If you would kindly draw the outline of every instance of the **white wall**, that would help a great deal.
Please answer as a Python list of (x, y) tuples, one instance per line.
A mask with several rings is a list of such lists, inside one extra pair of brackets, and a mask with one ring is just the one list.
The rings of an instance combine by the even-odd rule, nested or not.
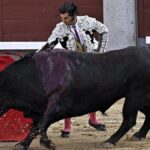
[(123, 48), (129, 46), (135, 46), (136, 44), (136, 21), (135, 17), (136, 13), (135, 6), (136, 8), (135, 0), (103, 0), (104, 6), (104, 24), (106, 24), (109, 29), (109, 37), (108, 48), (106, 49), (110, 50)]

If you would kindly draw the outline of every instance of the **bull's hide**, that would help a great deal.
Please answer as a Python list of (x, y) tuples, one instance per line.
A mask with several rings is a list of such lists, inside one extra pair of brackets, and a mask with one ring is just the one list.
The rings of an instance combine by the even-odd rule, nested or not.
[(99, 111), (104, 112), (118, 100), (125, 97), (125, 102), (123, 108), (123, 121), (118, 131), (107, 140), (106, 142), (110, 144), (114, 144), (130, 129), (135, 125), (138, 111), (144, 112), (146, 119), (141, 129), (133, 135), (138, 139), (144, 139), (150, 127), (150, 93), (149, 95), (150, 87), (150, 50), (145, 48), (129, 47), (121, 50), (108, 52), (101, 54), (80, 53), (68, 51), (61, 51), (56, 49), (53, 51), (46, 50), (31, 54), (16, 62), (0, 73), (0, 106), (1, 114), (5, 113), (10, 108), (14, 108), (23, 111), (26, 116), (32, 118), (33, 124), (30, 134), (25, 140), (17, 145), (21, 149), (27, 149), (33, 139), (36, 135), (41, 134), (40, 143), (52, 150), (54, 147), (46, 134), (47, 128), (53, 123), (64, 118), (78, 116), (99, 110)]

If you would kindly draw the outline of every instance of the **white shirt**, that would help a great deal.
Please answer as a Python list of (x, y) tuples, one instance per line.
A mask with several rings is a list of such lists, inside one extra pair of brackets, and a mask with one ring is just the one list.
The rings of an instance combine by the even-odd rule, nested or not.
[[(96, 31), (101, 35), (102, 35), (102, 39), (100, 45), (100, 51), (98, 52), (104, 52), (106, 48), (108, 39), (108, 29), (105, 25), (98, 21), (94, 18), (87, 16), (77, 16), (77, 28), (79, 35), (80, 39), (81, 37), (81, 42), (84, 47), (87, 53), (88, 52), (92, 53), (95, 47), (95, 41), (93, 42), (91, 41), (91, 37), (85, 32), (87, 31), (92, 34), (94, 29)], [(48, 39), (48, 43), (50, 44), (58, 39), (58, 42), (62, 42), (64, 41), (64, 37), (68, 37), (68, 39), (66, 42), (66, 48), (69, 50), (76, 51), (76, 46), (75, 35), (74, 37), (72, 30), (71, 32), (70, 26), (68, 26), (62, 22), (58, 23), (52, 32), (52, 33)]]
[[(77, 23), (74, 25), (79, 36), (79, 38), (82, 46), (83, 42), (83, 39), (80, 33), (80, 29)], [(71, 31), (76, 39), (77, 39), (76, 36), (74, 29), (74, 28), (71, 24), (70, 29)]]

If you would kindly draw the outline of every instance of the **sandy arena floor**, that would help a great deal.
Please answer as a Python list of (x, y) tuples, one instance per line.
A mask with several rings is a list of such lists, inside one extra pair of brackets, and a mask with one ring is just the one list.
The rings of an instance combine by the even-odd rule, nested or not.
[[(100, 114), (102, 113), (97, 113), (98, 118), (100, 118), (103, 123), (107, 126), (107, 131), (101, 132), (103, 131), (97, 131), (93, 128), (88, 125), (88, 115), (86, 115), (81, 117), (77, 117), (72, 119), (73, 125), (73, 130), (71, 134), (70, 138), (65, 139), (60, 137), (60, 130), (63, 129), (63, 121), (60, 121), (54, 124), (49, 128), (48, 133), (49, 137), (55, 142), (56, 148), (56, 150), (104, 150), (109, 148), (105, 148), (102, 146), (102, 142), (109, 138), (118, 128), (120, 126), (122, 119), (121, 113), (123, 104), (123, 100), (122, 100), (113, 105), (107, 112), (108, 116), (104, 116)], [(110, 149), (121, 150), (150, 150), (150, 134), (147, 135), (147, 139), (146, 139), (142, 141), (131, 141), (130, 138), (134, 132), (136, 132), (142, 124), (144, 120), (144, 115), (140, 113), (139, 112), (136, 126), (132, 129), (119, 141), (115, 147), (114, 147)], [(0, 142), (0, 150), (13, 150), (16, 143), (14, 142)], [(31, 150), (46, 150), (44, 147), (40, 146), (39, 142), (39, 138), (37, 137), (32, 143), (30, 149)]]

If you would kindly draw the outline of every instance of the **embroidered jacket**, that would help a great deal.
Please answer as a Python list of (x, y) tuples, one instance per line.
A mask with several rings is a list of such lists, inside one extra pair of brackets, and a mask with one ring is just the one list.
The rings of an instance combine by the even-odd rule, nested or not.
[[(83, 45), (86, 52), (93, 52), (93, 51), (95, 48), (95, 43), (96, 41), (94, 39), (93, 34), (95, 31), (99, 34), (101, 38), (99, 41), (97, 49), (97, 52), (104, 52), (106, 48), (108, 39), (108, 29), (105, 25), (98, 21), (94, 18), (87, 16), (77, 16), (77, 24), (80, 29), (80, 35), (82, 39), (82, 45)], [(58, 23), (52, 32), (51, 36), (48, 38), (48, 42), (52, 48), (59, 42), (61, 43), (63, 47), (69, 50), (76, 51), (76, 41), (74, 36), (69, 26), (65, 25), (63, 22), (59, 22), (61, 23)]]

